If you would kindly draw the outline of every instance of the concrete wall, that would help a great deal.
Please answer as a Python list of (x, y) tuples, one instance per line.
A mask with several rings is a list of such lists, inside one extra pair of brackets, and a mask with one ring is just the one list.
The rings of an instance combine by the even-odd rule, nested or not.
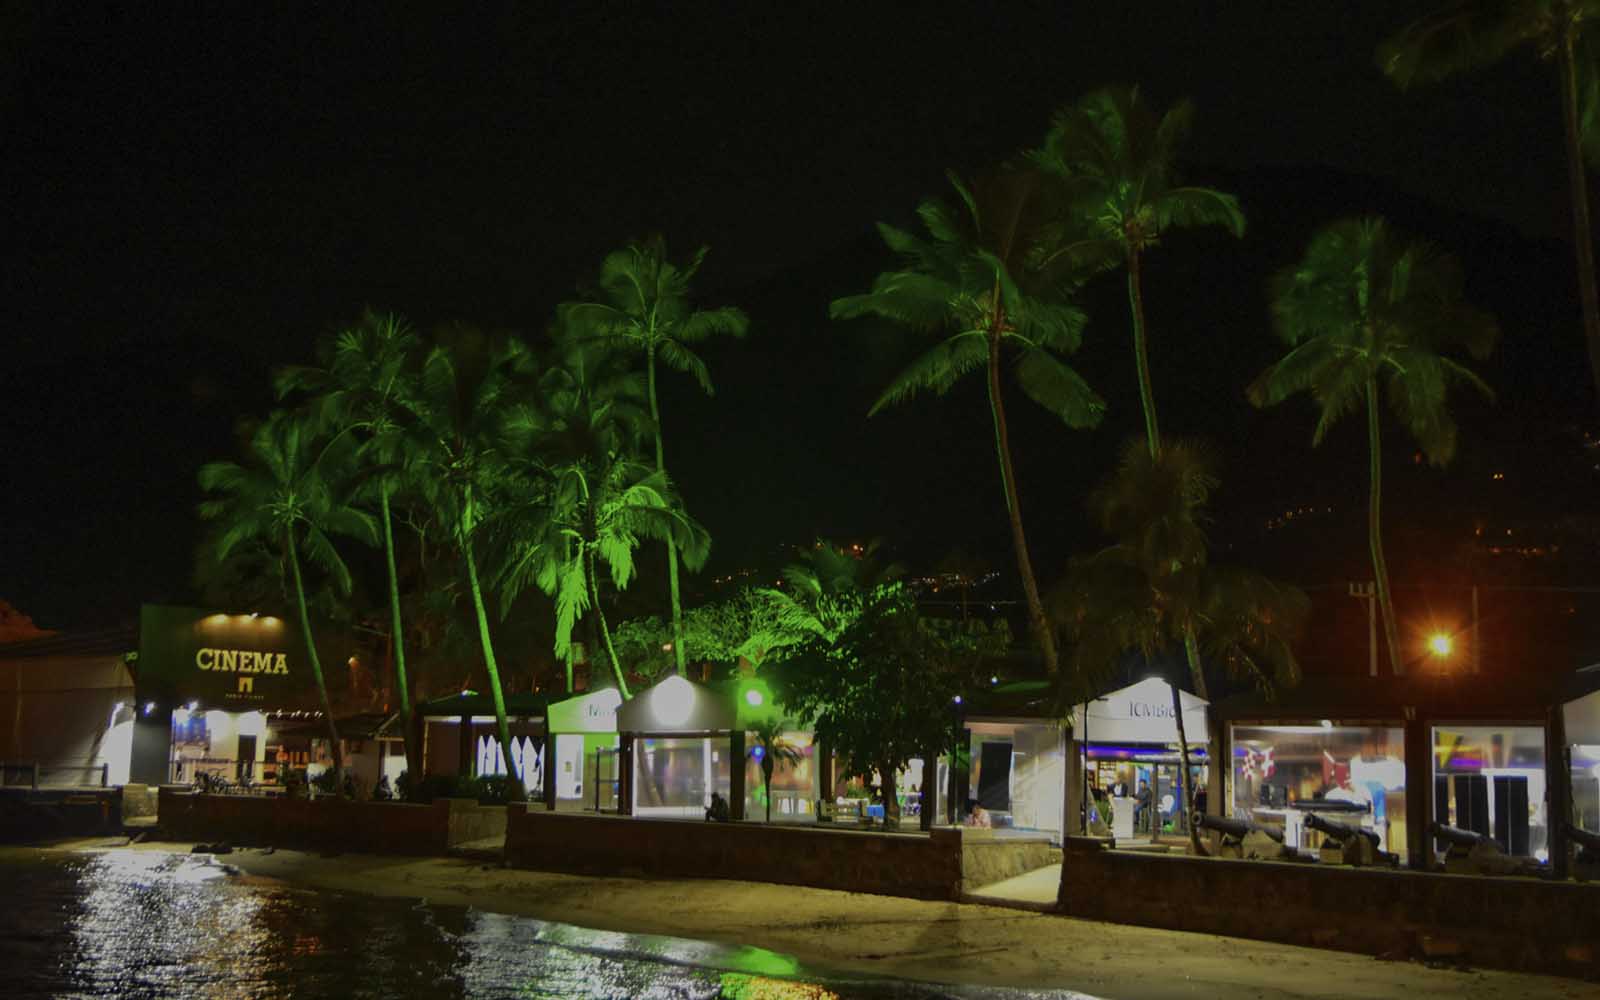
[(1254, 938), (1395, 957), (1457, 960), (1477, 965), (1600, 979), (1600, 885), (1543, 882), (1535, 879), (1498, 878), (1217, 859), (1111, 851), (1070, 839), (1064, 853), (1060, 911), (1071, 916), (1156, 927)]
[(160, 794), (159, 825), (164, 836), (174, 840), (310, 847), (355, 852), (427, 855), (442, 854), (457, 843), (490, 836), (505, 823), (505, 807), (481, 806), (470, 800), (440, 799), (429, 805), (382, 802), (356, 802), (333, 799), (295, 800), (277, 797), (198, 795), (163, 787)]
[(961, 863), (964, 888), (970, 891), (1044, 867), (1062, 862), (1062, 850), (1052, 846), (1048, 838), (1026, 839), (1012, 837), (994, 838), (991, 831), (962, 828)]
[(505, 857), (512, 866), (593, 874), (742, 879), (928, 899), (959, 899), (963, 891), (961, 838), (959, 830), (935, 830), (930, 836), (853, 832), (774, 824), (657, 820), (551, 812), (509, 805)]

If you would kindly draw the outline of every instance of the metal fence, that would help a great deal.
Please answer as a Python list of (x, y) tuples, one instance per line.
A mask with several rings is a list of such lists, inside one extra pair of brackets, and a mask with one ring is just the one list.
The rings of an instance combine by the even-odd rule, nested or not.
[(35, 762), (0, 761), (0, 786), (24, 786), (36, 789), (43, 787), (107, 787), (109, 783), (109, 765), (105, 763), (93, 765), (58, 764)]

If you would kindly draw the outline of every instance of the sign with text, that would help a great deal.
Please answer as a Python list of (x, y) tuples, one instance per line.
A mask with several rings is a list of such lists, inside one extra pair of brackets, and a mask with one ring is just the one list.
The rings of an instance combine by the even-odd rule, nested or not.
[(140, 650), (136, 683), (141, 698), (165, 698), (177, 703), (200, 702), (203, 706), (235, 710), (312, 708), (318, 703), (300, 629), (293, 623), (273, 616), (234, 614), (194, 608), (146, 605), (141, 610)]

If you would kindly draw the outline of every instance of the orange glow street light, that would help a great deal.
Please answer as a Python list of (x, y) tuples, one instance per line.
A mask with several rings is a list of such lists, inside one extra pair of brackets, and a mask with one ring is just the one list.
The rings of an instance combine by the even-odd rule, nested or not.
[(1453, 645), (1450, 636), (1442, 633), (1436, 633), (1429, 638), (1428, 645), (1430, 652), (1439, 657), (1446, 657), (1451, 654)]

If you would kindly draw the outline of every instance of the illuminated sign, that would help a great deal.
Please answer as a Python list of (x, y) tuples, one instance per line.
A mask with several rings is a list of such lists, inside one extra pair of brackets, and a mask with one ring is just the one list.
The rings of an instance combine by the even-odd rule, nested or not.
[(230, 650), (211, 648), (201, 648), (196, 652), (195, 662), (198, 669), (255, 674), (289, 674), (286, 654), (279, 652), (244, 650)]
[[(140, 653), (135, 683), (141, 701), (154, 698), (169, 703), (185, 704), (192, 701), (230, 710), (315, 709), (319, 704), (310, 672), (303, 638), (295, 624), (269, 615), (224, 612), (198, 608), (146, 605), (141, 610)], [(339, 642), (339, 654), (349, 641), (330, 629), (330, 642)]]

